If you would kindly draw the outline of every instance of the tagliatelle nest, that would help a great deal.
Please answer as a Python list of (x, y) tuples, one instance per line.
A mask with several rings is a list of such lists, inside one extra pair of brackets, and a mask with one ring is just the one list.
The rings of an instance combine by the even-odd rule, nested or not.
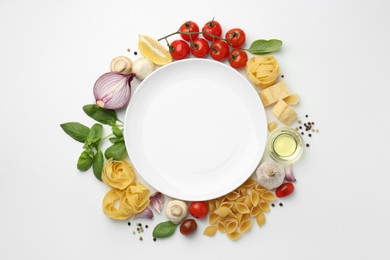
[(209, 236), (214, 236), (218, 230), (219, 231), (226, 234), (231, 240), (237, 240), (243, 234), (249, 231), (252, 226), (252, 218), (256, 218), (256, 221), (259, 227), (263, 226), (266, 220), (265, 213), (270, 211), (269, 202), (276, 200), (275, 195), (271, 192), (259, 185), (255, 179), (249, 178), (244, 184), (232, 192), (226, 195), (208, 202), (210, 214), (209, 219), (210, 226), (206, 227), (203, 234)]

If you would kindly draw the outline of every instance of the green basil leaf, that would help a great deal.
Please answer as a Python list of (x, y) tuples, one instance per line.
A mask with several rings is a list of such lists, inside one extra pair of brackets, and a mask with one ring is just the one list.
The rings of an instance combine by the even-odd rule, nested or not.
[(123, 136), (123, 132), (118, 126), (114, 125), (113, 127), (112, 125), (112, 130), (114, 135), (117, 137), (121, 137)]
[(122, 140), (122, 142), (116, 143), (111, 146), (108, 148), (106, 150), (104, 154), (107, 160), (108, 159), (112, 158), (115, 160), (122, 160), (126, 155), (126, 149), (125, 144)]
[(91, 129), (87, 137), (87, 138), (86, 142), (92, 144), (98, 141), (101, 137), (103, 132), (103, 128), (101, 124), (94, 124), (91, 128)]
[(95, 177), (101, 181), (102, 181), (101, 174), (102, 176), (103, 162), (104, 164), (103, 152), (102, 154), (101, 150), (98, 150), (95, 155), (93, 162), (93, 170)]
[(116, 143), (118, 140), (118, 138), (116, 137), (113, 137), (109, 138), (109, 141), (112, 143)]
[(109, 125), (113, 126), (118, 119), (115, 111), (107, 109), (101, 108), (94, 104), (89, 104), (91, 105), (87, 105), (83, 106), (83, 109), (86, 114), (95, 120), (103, 124)]
[(253, 54), (259, 55), (264, 54), (266, 54), (278, 51), (281, 47), (282, 45), (282, 41), (276, 39), (273, 39), (269, 40), (257, 40), (255, 41), (251, 44), (249, 49), (245, 49), (248, 51)]
[(70, 136), (77, 141), (81, 142), (85, 142), (88, 135), (90, 131), (90, 128), (81, 124), (77, 122), (67, 122), (69, 123), (64, 123), (60, 125), (61, 127), (64, 131), (66, 133)]
[(87, 151), (83, 151), (80, 156), (77, 163), (77, 167), (80, 171), (84, 171), (88, 170), (91, 166), (93, 162), (93, 160), (90, 155), (89, 155)]
[(173, 235), (177, 227), (177, 225), (170, 221), (165, 221), (167, 222), (162, 222), (157, 225), (154, 229), (152, 235), (156, 238), (164, 238)]

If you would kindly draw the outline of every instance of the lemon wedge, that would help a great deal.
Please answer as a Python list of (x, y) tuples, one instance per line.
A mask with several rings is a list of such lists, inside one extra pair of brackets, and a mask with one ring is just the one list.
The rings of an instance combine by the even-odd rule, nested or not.
[(168, 50), (162, 45), (157, 41), (150, 37), (142, 35), (139, 35), (139, 39), (138, 46), (139, 50), (145, 58), (149, 59), (152, 62), (157, 65), (164, 65), (172, 61), (172, 58)]

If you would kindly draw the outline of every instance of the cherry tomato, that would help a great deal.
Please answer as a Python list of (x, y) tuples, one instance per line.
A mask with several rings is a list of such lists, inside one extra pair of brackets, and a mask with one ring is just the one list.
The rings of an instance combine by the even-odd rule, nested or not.
[(196, 218), (198, 218), (198, 219), (206, 217), (208, 213), (208, 205), (204, 202), (192, 202), (190, 205), (189, 210), (190, 214)]
[(294, 191), (294, 187), (293, 183), (284, 183), (276, 189), (275, 193), (277, 197), (282, 198), (280, 197), (285, 197), (289, 195)]
[(229, 60), (230, 65), (234, 68), (244, 68), (248, 60), (248, 58), (247, 54), (244, 50), (240, 49), (233, 49), (229, 54), (228, 60)]
[[(179, 32), (185, 33), (192, 32), (199, 32), (199, 28), (197, 24), (195, 22), (191, 21), (188, 21), (181, 25)], [(198, 38), (198, 34), (190, 34), (192, 35), (186, 34), (181, 34), (182, 39), (183, 39), (187, 41), (191, 41), (191, 39), (194, 40)]]
[(197, 224), (195, 220), (191, 219), (186, 219), (188, 220), (183, 221), (180, 226), (180, 232), (184, 235), (190, 235), (196, 231), (197, 229)]
[(226, 32), (226, 33), (225, 37), (228, 42), (231, 43), (233, 48), (238, 48), (242, 46), (245, 42), (246, 38), (245, 32), (242, 30), (238, 28), (234, 28)]
[(210, 49), (210, 55), (216, 60), (220, 61), (225, 59), (229, 54), (229, 46), (225, 41), (219, 40), (215, 40), (214, 43), (211, 44)]
[(209, 48), (210, 50), (208, 43), (205, 39), (201, 38), (197, 38), (191, 45), (191, 53), (195, 56), (200, 58), (205, 57), (209, 52)]
[(203, 34), (204, 38), (210, 41), (214, 40), (213, 39), (213, 37), (209, 35), (206, 35), (209, 34), (220, 37), (222, 33), (222, 28), (220, 24), (216, 21), (212, 20), (212, 21), (207, 22), (202, 29), (202, 33), (208, 33), (206, 34)]
[(186, 58), (189, 54), (190, 52), (190, 48), (186, 42), (182, 40), (176, 40), (172, 42), (169, 48), (170, 53), (173, 59), (178, 60)]

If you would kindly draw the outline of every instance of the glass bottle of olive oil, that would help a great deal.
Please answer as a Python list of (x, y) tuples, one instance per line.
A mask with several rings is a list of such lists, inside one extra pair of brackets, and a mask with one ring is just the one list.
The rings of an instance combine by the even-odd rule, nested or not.
[(269, 154), (271, 158), (278, 162), (283, 163), (290, 164), (295, 162), (301, 157), (303, 150), (303, 140), (297, 131), (291, 128), (287, 127), (284, 127), (277, 129), (272, 132), (268, 139), (267, 145), (267, 149)]

